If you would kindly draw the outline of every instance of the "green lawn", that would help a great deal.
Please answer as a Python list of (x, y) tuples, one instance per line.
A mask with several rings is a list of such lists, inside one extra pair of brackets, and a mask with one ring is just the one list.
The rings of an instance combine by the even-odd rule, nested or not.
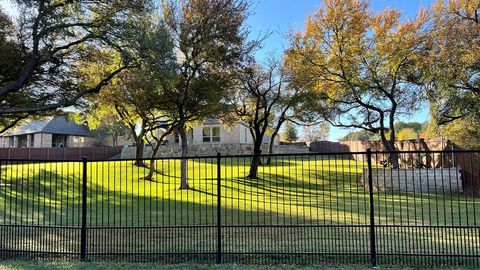
[[(227, 261), (256, 261), (255, 255), (240, 255), (237, 253), (306, 253), (303, 260), (315, 262), (319, 257), (313, 254), (322, 253), (331, 261), (344, 260), (365, 263), (369, 262), (369, 203), (368, 190), (359, 181), (365, 164), (344, 159), (298, 156), (277, 158), (272, 165), (260, 167), (260, 179), (245, 179), (249, 168), (247, 158), (223, 159), (221, 174), (221, 204), (223, 247)], [(216, 250), (217, 176), (216, 160), (198, 159), (187, 163), (190, 190), (178, 190), (180, 183), (180, 161), (166, 160), (156, 162), (156, 173), (152, 181), (145, 180), (148, 169), (135, 166), (131, 161), (97, 162), (88, 164), (88, 204), (87, 215), (89, 252), (92, 259), (104, 259), (115, 253), (146, 254), (153, 257), (158, 253), (188, 253), (196, 260), (211, 260)], [(29, 225), (25, 227), (5, 227), (0, 232), (6, 240), (1, 243), (3, 249), (24, 249), (37, 251), (78, 252), (78, 238), (81, 213), (81, 162), (65, 163), (40, 163), (5, 165), (1, 166), (0, 207), (0, 224)], [(401, 253), (407, 256), (379, 256), (379, 260), (390, 263), (411, 263), (411, 254), (453, 254), (476, 255), (480, 252), (480, 231), (476, 222), (480, 221), (480, 200), (459, 194), (375, 192), (375, 222), (382, 226), (377, 229), (377, 244), (379, 254)], [(458, 258), (442, 256), (434, 258), (444, 264), (457, 263)], [(31, 225), (52, 225), (69, 227), (62, 229), (27, 227)], [(434, 225), (430, 228), (406, 228), (406, 225)], [(274, 258), (281, 262), (288, 256), (282, 255)], [(471, 228), (448, 227), (468, 224)], [(212, 253), (203, 258), (195, 253)], [(342, 258), (337, 253), (346, 253)], [(310, 226), (303, 229), (299, 225)], [(121, 230), (117, 227), (128, 227)]]

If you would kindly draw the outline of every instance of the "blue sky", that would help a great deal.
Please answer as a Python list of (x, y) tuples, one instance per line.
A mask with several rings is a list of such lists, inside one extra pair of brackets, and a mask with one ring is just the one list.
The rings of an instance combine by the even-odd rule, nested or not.
[[(253, 13), (248, 20), (248, 24), (252, 30), (252, 35), (256, 37), (259, 33), (274, 32), (266, 42), (264, 48), (261, 53), (273, 51), (280, 53), (287, 44), (283, 36), (292, 28), (297, 29), (303, 28), (304, 22), (307, 15), (316, 11), (321, 6), (322, 0), (256, 0), (256, 3), (252, 6)], [(414, 18), (420, 6), (427, 8), (433, 3), (437, 1), (431, 0), (371, 0), (371, 8), (375, 11), (381, 11), (387, 7), (396, 8), (401, 11), (403, 15), (409, 18)]]
[[(262, 33), (273, 32), (265, 42), (264, 47), (256, 55), (261, 58), (268, 54), (273, 53), (280, 55), (287, 45), (285, 35), (292, 29), (302, 29), (307, 15), (316, 11), (323, 1), (320, 0), (256, 0), (252, 8), (253, 13), (249, 18), (247, 23), (251, 28), (253, 38)], [(387, 7), (396, 8), (402, 12), (405, 17), (413, 18), (421, 6), (428, 8), (436, 0), (371, 0), (371, 8), (375, 11), (380, 11)], [(424, 105), (422, 110), (414, 114), (410, 118), (399, 119), (403, 121), (414, 121), (423, 122), (429, 119), (428, 108)], [(330, 140), (334, 141), (346, 134), (349, 130), (332, 127), (330, 133)], [(0, 0), (0, 6), (9, 13), (14, 15), (15, 11), (11, 4), (10, 0)]]

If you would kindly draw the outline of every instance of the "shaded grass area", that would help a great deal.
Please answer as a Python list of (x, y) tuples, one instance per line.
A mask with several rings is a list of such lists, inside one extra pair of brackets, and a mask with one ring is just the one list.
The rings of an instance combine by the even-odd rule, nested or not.
[[(339, 261), (339, 254), (346, 254), (344, 261), (369, 263), (369, 203), (368, 190), (359, 181), (366, 164), (336, 157), (294, 156), (276, 158), (271, 165), (259, 167), (259, 179), (247, 179), (249, 158), (223, 158), (221, 165), (221, 212), (223, 247), (227, 261), (255, 261), (255, 252), (260, 258), (269, 256), (278, 261), (286, 260), (286, 255), (307, 254), (320, 255), (312, 259), (302, 258), (313, 263), (325, 256), (326, 262)], [(188, 161), (188, 177), (191, 190), (180, 190), (180, 162), (176, 160), (157, 160), (153, 181), (144, 180), (149, 169), (135, 166), (129, 161), (93, 162), (87, 165), (87, 196), (88, 252), (91, 259), (111, 258), (116, 254), (150, 254), (149, 260), (156, 260), (154, 254), (190, 254), (207, 253), (213, 255), (199, 261), (211, 261), (216, 250), (217, 196), (217, 173), (216, 160), (201, 158)], [(0, 249), (78, 253), (81, 210), (81, 192), (82, 164), (77, 162), (47, 163), (10, 164), (1, 166), (0, 207), (0, 224), (10, 225), (0, 227), (3, 239)], [(450, 259), (449, 255), (467, 255), (477, 265), (480, 248), (480, 231), (476, 224), (480, 219), (480, 200), (460, 194), (419, 192), (415, 193), (383, 192), (374, 192), (375, 221), (380, 227), (376, 229), (379, 260), (388, 263), (410, 263), (417, 254), (446, 255), (425, 259), (447, 264), (464, 264)], [(466, 225), (470, 228), (456, 228)], [(40, 226), (61, 226), (56, 228)]]

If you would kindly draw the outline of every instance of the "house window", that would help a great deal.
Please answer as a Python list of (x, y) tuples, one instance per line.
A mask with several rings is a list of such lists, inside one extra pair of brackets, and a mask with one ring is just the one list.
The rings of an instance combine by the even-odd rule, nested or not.
[(220, 142), (220, 127), (204, 127), (203, 130), (203, 142)]
[(67, 136), (63, 135), (59, 135), (53, 134), (52, 137), (52, 147), (65, 147), (69, 146), (67, 144), (68, 139)]
[(211, 140), (211, 127), (204, 127), (203, 130), (203, 142), (210, 142)]
[(220, 142), (220, 128), (218, 127), (212, 127), (212, 141), (215, 142)]
[(24, 148), (28, 147), (28, 143), (27, 145), (28, 139), (28, 135), (21, 135), (17, 137), (18, 139), (18, 147), (23, 148)]

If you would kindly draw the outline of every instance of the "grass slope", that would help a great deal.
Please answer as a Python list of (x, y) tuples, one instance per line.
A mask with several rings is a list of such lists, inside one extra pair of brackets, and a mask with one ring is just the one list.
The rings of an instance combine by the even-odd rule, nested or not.
[[(243, 260), (238, 253), (302, 253), (310, 259), (310, 254), (322, 253), (335, 259), (338, 252), (352, 256), (346, 259), (369, 262), (369, 203), (368, 190), (359, 182), (365, 164), (336, 157), (278, 157), (271, 165), (260, 166), (260, 179), (245, 179), (250, 161), (246, 158), (223, 159), (221, 169), (221, 216), (223, 228), (223, 249), (234, 261)], [(89, 229), (89, 252), (93, 256), (108, 256), (115, 253), (155, 254), (160, 253), (185, 253), (189, 254), (208, 253), (213, 256), (216, 250), (217, 176), (216, 160), (197, 159), (188, 161), (188, 176), (191, 190), (178, 190), (180, 183), (180, 164), (178, 160), (161, 160), (156, 162), (156, 172), (152, 181), (145, 180), (148, 169), (136, 166), (130, 161), (95, 162), (87, 164), (88, 196), (87, 221)], [(34, 230), (8, 226), (1, 232), (7, 239), (1, 244), (3, 249), (49, 250), (59, 252), (78, 252), (78, 228), (80, 224), (82, 164), (77, 162), (51, 163), (9, 164), (1, 167), (0, 204), (0, 224), (21, 225), (51, 225), (68, 227), (62, 230), (47, 228)], [(459, 194), (420, 192), (416, 193), (382, 192), (374, 193), (375, 223), (381, 225), (377, 230), (378, 252), (382, 254), (413, 254), (476, 255), (480, 248), (480, 230), (476, 227), (480, 217), (480, 200)], [(443, 256), (437, 260), (447, 263), (455, 258)], [(401, 261), (397, 256), (383, 256), (392, 262)], [(431, 225), (431, 228), (405, 226)], [(456, 228), (467, 225), (473, 228)], [(279, 256), (281, 262), (285, 256)]]

